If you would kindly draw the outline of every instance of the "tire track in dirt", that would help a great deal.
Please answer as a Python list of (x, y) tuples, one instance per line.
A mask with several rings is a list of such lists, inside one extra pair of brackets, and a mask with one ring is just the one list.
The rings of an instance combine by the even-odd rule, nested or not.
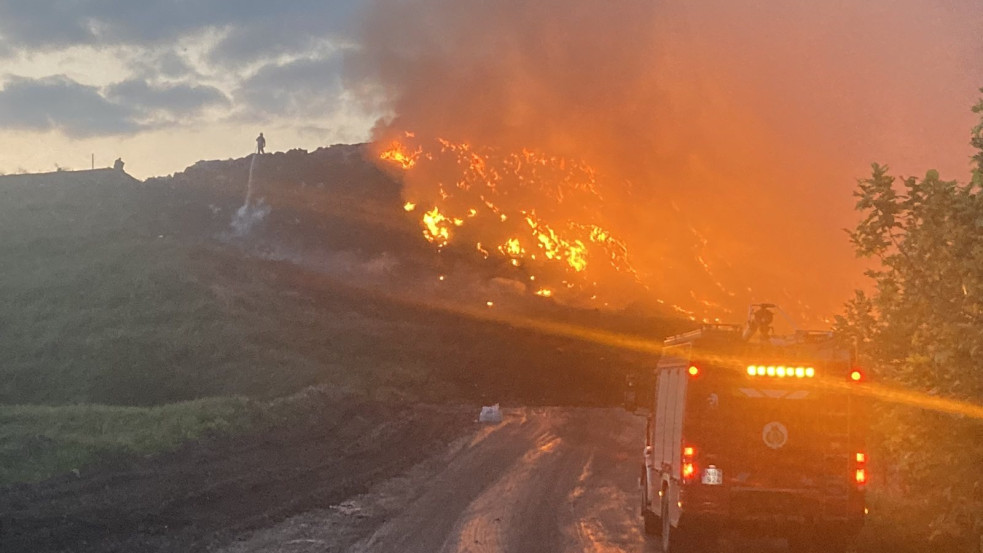
[(345, 551), (356, 553), (477, 553), (548, 552), (647, 553), (658, 551), (657, 545), (642, 535), (637, 507), (637, 458), (644, 422), (616, 409), (508, 409), (503, 424), (482, 427), (403, 475), (386, 482), (334, 509), (306, 515), (278, 526), (258, 532), (221, 553), (258, 553), (262, 551), (282, 551), (292, 553), (329, 553)]

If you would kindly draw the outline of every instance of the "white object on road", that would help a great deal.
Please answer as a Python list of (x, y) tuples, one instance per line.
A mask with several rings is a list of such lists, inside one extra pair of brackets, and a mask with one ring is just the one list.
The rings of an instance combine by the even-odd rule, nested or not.
[(483, 406), (479, 416), (479, 422), (492, 423), (501, 423), (503, 419), (499, 404), (497, 404), (490, 406)]

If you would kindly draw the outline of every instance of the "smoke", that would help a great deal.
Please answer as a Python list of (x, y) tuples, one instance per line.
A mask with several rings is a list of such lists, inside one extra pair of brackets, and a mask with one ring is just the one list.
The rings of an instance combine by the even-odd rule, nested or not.
[(235, 237), (244, 237), (258, 224), (264, 220), (271, 210), (271, 207), (261, 198), (257, 201), (253, 201), (254, 189), (254, 170), (259, 153), (251, 156), (247, 185), (247, 190), (243, 205), (237, 210), (230, 224)]
[[(702, 1), (688, 2), (553, 0), (374, 0), (364, 18), (360, 50), (348, 60), (349, 84), (386, 113), (373, 132), (380, 148), (410, 131), (426, 139), (442, 138), (506, 152), (524, 148), (586, 162), (604, 178), (590, 224), (599, 224), (623, 238), (650, 294), (701, 316), (735, 318), (750, 301), (774, 301), (799, 318), (828, 317), (863, 281), (861, 263), (855, 260), (844, 229), (854, 223), (852, 189), (874, 161), (888, 163), (899, 172), (916, 175), (933, 166), (952, 179), (968, 175), (968, 132), (974, 121), (969, 109), (983, 83), (983, 13), (978, 0), (847, 0), (835, 2)], [(406, 173), (408, 194), (433, 197), (438, 184), (455, 176), (411, 171)], [(555, 207), (554, 197), (530, 198), (530, 209)]]

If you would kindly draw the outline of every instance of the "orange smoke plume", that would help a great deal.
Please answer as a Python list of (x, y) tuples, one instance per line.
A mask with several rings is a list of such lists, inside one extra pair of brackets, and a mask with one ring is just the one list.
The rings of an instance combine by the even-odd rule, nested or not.
[[(349, 60), (350, 77), (388, 111), (375, 128), (375, 146), (382, 165), (396, 169), (404, 180), (406, 201), (419, 204), (419, 212), (450, 217), (429, 231), (435, 242), (454, 242), (455, 234), (466, 233), (472, 248), (519, 259), (511, 238), (531, 257), (556, 257), (601, 289), (675, 304), (698, 319), (739, 318), (750, 301), (774, 301), (799, 320), (814, 322), (834, 313), (864, 277), (842, 229), (854, 223), (852, 189), (875, 160), (908, 174), (935, 167), (953, 179), (967, 175), (972, 104), (983, 81), (983, 13), (977, 1), (861, 0), (833, 3), (593, 1), (583, 0), (377, 0), (369, 6), (358, 51)], [(592, 275), (602, 258), (608, 268)], [(515, 217), (523, 225), (501, 226)], [(638, 286), (624, 286), (626, 273)]]

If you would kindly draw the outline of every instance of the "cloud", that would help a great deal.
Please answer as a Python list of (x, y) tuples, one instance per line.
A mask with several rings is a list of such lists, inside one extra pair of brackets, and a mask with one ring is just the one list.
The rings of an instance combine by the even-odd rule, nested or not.
[(133, 134), (141, 129), (135, 118), (136, 113), (132, 108), (112, 102), (100, 94), (98, 88), (81, 84), (63, 75), (58, 75), (37, 79), (10, 77), (0, 92), (0, 125), (15, 129), (41, 131), (57, 130), (72, 138), (84, 138), (102, 135)]
[(261, 114), (277, 116), (322, 116), (340, 101), (343, 89), (340, 73), (341, 58), (337, 56), (318, 59), (304, 59), (282, 64), (268, 64), (243, 81), (235, 94), (236, 99), (243, 104), (243, 109), (250, 115)]
[(198, 78), (202, 76), (198, 70), (194, 68), (186, 58), (174, 50), (167, 49), (163, 50), (149, 50), (144, 52), (129, 64), (129, 69), (136, 75), (147, 79), (162, 78), (174, 80), (193, 78)]
[(125, 105), (145, 113), (157, 111), (162, 111), (174, 116), (193, 115), (210, 106), (226, 106), (231, 104), (225, 94), (215, 87), (199, 85), (182, 84), (153, 86), (141, 79), (131, 79), (112, 85), (107, 89), (106, 97), (121, 105)]
[(245, 0), (233, 3), (221, 0), (133, 2), (128, 0), (80, 0), (72, 2), (53, 0), (24, 0), (0, 3), (0, 45), (16, 49), (55, 49), (81, 45), (122, 45), (159, 46), (209, 29), (229, 33), (218, 45), (211, 61), (226, 62), (263, 59), (276, 52), (303, 49), (316, 39), (343, 33), (362, 1), (355, 0), (271, 2), (262, 0)]
[[(223, 0), (165, 0), (143, 3), (120, 0), (15, 0), (0, 3), (0, 58), (6, 53), (24, 63), (44, 59), (38, 67), (59, 65), (54, 72), (72, 75), (32, 81), (11, 81), (3, 108), (6, 119), (27, 128), (60, 129), (73, 135), (144, 131), (170, 125), (180, 118), (182, 122), (210, 118), (213, 113), (206, 108), (235, 106), (235, 120), (242, 121), (276, 117), (323, 117), (337, 113), (345, 104), (336, 100), (344, 93), (340, 79), (340, 53), (351, 41), (346, 35), (364, 0), (300, 0), (284, 3), (250, 0), (233, 3)], [(22, 88), (39, 88), (47, 95), (59, 94), (116, 116), (105, 120), (87, 120), (87, 115), (70, 113), (68, 108), (20, 94)], [(97, 56), (108, 68), (116, 58), (120, 71), (90, 71), (84, 56)], [(34, 68), (15, 70), (39, 78)], [(30, 108), (22, 113), (13, 107), (15, 101)]]

